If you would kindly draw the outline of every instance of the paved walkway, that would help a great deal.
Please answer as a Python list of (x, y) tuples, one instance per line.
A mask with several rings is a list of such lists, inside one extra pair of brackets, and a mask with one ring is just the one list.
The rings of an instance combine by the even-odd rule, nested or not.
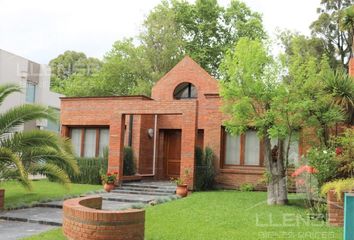
[[(63, 201), (54, 201), (50, 202), (38, 204), (34, 207), (0, 212), (0, 240), (9, 240), (18, 239), (40, 233), (62, 225), (62, 207)], [(159, 199), (170, 198), (175, 195), (175, 186), (168, 182), (142, 182), (140, 183), (125, 183), (121, 188), (113, 190), (111, 193), (107, 193), (97, 194), (103, 197), (102, 209), (107, 210), (118, 210), (130, 208), (137, 204), (147, 204), (153, 201), (158, 201)]]

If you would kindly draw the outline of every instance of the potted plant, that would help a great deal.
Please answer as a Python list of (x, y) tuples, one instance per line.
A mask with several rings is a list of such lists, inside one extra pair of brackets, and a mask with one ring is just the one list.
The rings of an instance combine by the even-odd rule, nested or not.
[[(175, 182), (177, 186), (176, 189), (176, 194), (179, 196), (183, 198), (187, 196), (188, 194), (188, 185), (184, 183), (184, 180), (180, 177), (172, 180)], [(184, 174), (184, 179), (188, 179), (189, 175), (189, 169), (185, 169)]]
[(114, 172), (112, 173), (108, 173), (104, 175), (101, 176), (102, 182), (104, 185), (104, 190), (108, 192), (109, 192), (115, 188), (115, 183), (118, 176), (118, 172)]

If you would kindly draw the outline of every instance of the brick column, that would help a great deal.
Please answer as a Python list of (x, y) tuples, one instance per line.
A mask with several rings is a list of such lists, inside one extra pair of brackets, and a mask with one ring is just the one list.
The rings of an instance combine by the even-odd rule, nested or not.
[(126, 115), (120, 114), (114, 114), (112, 119), (111, 122), (109, 131), (110, 135), (109, 140), (109, 149), (108, 168), (108, 172), (112, 172), (116, 171), (120, 174), (118, 174), (118, 179), (120, 183), (123, 177), (123, 158), (124, 138), (125, 116)]
[(60, 130), (62, 138), (63, 137), (69, 137), (69, 127), (65, 125), (62, 125)]
[(334, 190), (330, 190), (327, 194), (327, 201), (328, 217), (328, 221), (331, 226), (343, 226), (344, 218), (344, 212), (343, 195), (341, 200), (337, 200), (337, 196)]
[[(188, 189), (193, 190), (195, 181), (195, 153), (197, 129), (197, 108), (196, 108), (183, 114), (182, 132), (181, 149), (181, 157), (180, 176), (183, 180), (188, 186)], [(188, 168), (188, 176), (186, 176), (186, 171)]]

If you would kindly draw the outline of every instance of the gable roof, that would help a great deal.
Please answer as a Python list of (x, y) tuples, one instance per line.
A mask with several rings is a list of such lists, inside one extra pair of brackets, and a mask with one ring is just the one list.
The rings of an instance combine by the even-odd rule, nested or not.
[(173, 84), (173, 90), (177, 84), (184, 82), (189, 82), (193, 84), (198, 88), (198, 92), (202, 94), (218, 94), (218, 84), (217, 80), (213, 77), (189, 56), (186, 56), (167, 73), (153, 86), (152, 91), (152, 98), (156, 99), (160, 99), (162, 89), (171, 91), (169, 87)]

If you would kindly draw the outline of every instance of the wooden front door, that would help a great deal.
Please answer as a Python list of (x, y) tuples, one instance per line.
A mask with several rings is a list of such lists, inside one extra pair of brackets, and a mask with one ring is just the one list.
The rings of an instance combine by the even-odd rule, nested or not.
[(180, 176), (180, 172), (181, 152), (181, 130), (165, 130), (164, 133), (165, 134), (164, 139), (164, 156), (165, 160), (166, 176), (168, 178), (176, 178)]

